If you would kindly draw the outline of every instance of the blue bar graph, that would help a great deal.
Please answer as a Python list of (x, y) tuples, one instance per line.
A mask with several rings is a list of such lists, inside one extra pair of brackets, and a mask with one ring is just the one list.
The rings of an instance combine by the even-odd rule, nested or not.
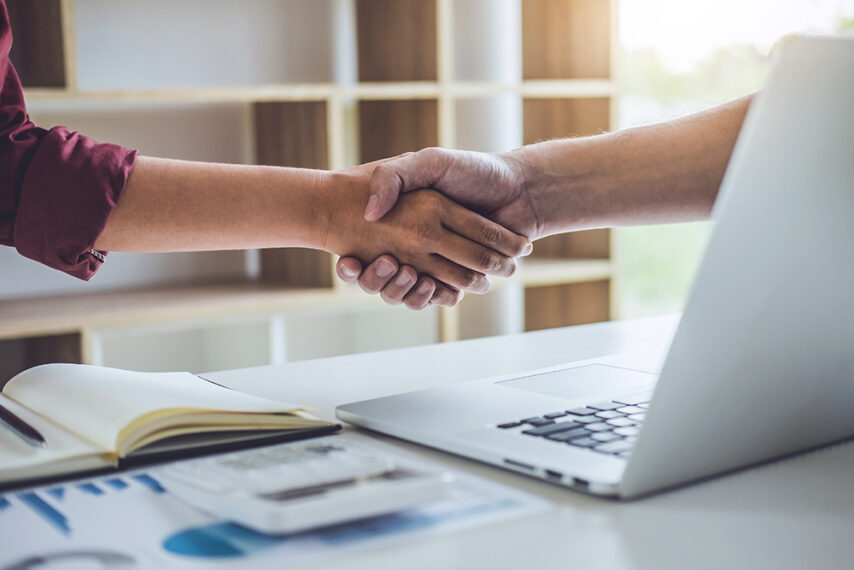
[(119, 478), (112, 478), (102, 481), (107, 485), (116, 490), (122, 490), (127, 489), (129, 485), (123, 480)]
[(32, 509), (45, 520), (55, 526), (64, 534), (69, 535), (71, 530), (66, 517), (34, 492), (28, 492), (17, 495), (21, 501)]
[(92, 495), (99, 496), (104, 494), (104, 491), (94, 484), (94, 483), (89, 482), (82, 484), (78, 485), (79, 489), (84, 492)]
[[(114, 476), (107, 479), (101, 479), (65, 485), (58, 485), (20, 493), (16, 495), (23, 505), (27, 506), (40, 517), (65, 535), (71, 535), (71, 526), (68, 518), (56, 507), (50, 503), (65, 502), (69, 497), (69, 491), (79, 490), (83, 494), (93, 499), (108, 497), (111, 492), (122, 491), (130, 487), (128, 480)], [(145, 473), (139, 473), (131, 476), (148, 491), (160, 494), (166, 492), (156, 479)], [(8, 498), (0, 495), (0, 512), (14, 509), (15, 504), (10, 502)]]
[(133, 476), (133, 480), (134, 479), (156, 493), (164, 493), (167, 491), (154, 478), (147, 474), (139, 474)]

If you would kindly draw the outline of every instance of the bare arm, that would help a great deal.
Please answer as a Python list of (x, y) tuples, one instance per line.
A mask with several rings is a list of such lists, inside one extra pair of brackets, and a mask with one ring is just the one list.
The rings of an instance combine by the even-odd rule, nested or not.
[(688, 221), (707, 218), (711, 210), (750, 100), (746, 97), (710, 110), (669, 122), (592, 137), (545, 142), (521, 148), (506, 154), (506, 158), (516, 164), (537, 216), (533, 237), (591, 228)]
[[(506, 153), (492, 154), (431, 148), (381, 164), (374, 172), (371, 183), (371, 198), (365, 212), (366, 220), (379, 220), (394, 204), (401, 193), (427, 187), (434, 188), (531, 240), (557, 233), (594, 228), (696, 220), (709, 215), (751, 98), (747, 97), (673, 121), (591, 137), (558, 140), (529, 145)], [(338, 275), (346, 281), (358, 280), (367, 291), (382, 291), (384, 297), (394, 299), (410, 291), (388, 286), (396, 275), (380, 277), (373, 262), (363, 273), (361, 261), (352, 257), (339, 260)], [(440, 304), (450, 304), (446, 297)]]
[(327, 209), (316, 203), (319, 194), (315, 191), (329, 175), (323, 171), (182, 161), (140, 156), (117, 205), (95, 245), (99, 249), (114, 251), (188, 251), (274, 247), (279, 246), (317, 247), (322, 245), (323, 237), (320, 233), (326, 222)]
[(524, 250), (527, 240), (435, 193), (403, 200), (399, 209), (379, 223), (368, 223), (363, 217), (373, 164), (337, 173), (299, 169), (203, 163), (140, 157), (124, 192), (95, 245), (100, 249), (120, 251), (185, 251), (219, 249), (281, 247), (307, 247), (372, 259), (386, 253), (457, 288), (480, 292), (489, 287), (484, 274), (510, 275), (516, 269), (512, 257)]

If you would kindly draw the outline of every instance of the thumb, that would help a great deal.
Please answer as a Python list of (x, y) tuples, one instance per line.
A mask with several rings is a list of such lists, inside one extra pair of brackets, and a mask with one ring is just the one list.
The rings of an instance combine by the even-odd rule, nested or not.
[(438, 148), (429, 148), (381, 163), (373, 171), (370, 184), (370, 194), (364, 215), (366, 221), (377, 221), (394, 207), (401, 193), (422, 188), (436, 187), (451, 164), (451, 152)]

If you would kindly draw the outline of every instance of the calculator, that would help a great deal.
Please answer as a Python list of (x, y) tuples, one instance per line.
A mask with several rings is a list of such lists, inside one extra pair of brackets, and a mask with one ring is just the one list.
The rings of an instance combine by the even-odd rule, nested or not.
[(293, 533), (404, 510), (444, 496), (453, 477), (451, 473), (430, 469), (403, 461), (389, 454), (337, 436), (332, 436), (309, 441), (293, 442), (176, 462), (157, 468), (158, 479), (167, 491), (195, 507), (219, 517), (267, 534)]

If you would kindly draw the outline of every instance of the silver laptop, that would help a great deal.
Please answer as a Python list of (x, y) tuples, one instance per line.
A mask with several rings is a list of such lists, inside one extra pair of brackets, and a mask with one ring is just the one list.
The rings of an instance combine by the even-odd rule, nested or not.
[(842, 38), (803, 38), (789, 41), (776, 62), (765, 89), (755, 98), (739, 137), (714, 209), (715, 226), (683, 315), (659, 376), (646, 371), (623, 355), (576, 363), (515, 378), (486, 379), (339, 406), (336, 415), (344, 421), (599, 495), (630, 498), (848, 438), (854, 437), (854, 110), (854, 36)]

